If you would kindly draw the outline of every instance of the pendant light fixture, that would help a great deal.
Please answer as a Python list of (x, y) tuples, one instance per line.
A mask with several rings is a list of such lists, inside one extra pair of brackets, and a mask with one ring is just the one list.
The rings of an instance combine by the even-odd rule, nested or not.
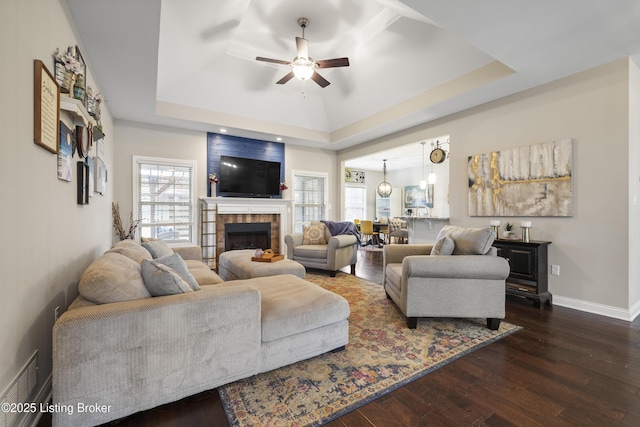
[(422, 141), (421, 143), (422, 147), (422, 179), (419, 184), (421, 189), (425, 190), (427, 186), (427, 182), (425, 179), (425, 148), (424, 148), (426, 141)]
[(386, 163), (387, 159), (383, 159), (383, 181), (379, 184), (377, 188), (377, 192), (379, 196), (385, 198), (390, 196), (392, 192), (392, 189), (391, 184), (386, 181)]

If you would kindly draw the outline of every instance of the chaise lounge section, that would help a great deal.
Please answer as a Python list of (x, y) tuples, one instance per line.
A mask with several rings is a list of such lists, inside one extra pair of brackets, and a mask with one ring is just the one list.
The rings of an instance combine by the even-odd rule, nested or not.
[[(130, 241), (119, 243), (89, 266), (80, 281), (80, 295), (53, 326), (53, 404), (68, 409), (53, 413), (53, 426), (81, 426), (102, 424), (244, 378), (343, 347), (348, 343), (349, 304), (344, 298), (293, 275), (281, 275), (224, 282), (201, 262), (199, 247), (178, 250), (189, 259), (183, 261), (199, 280), (199, 290), (154, 297), (145, 294), (142, 271), (153, 258), (142, 246)], [(104, 411), (79, 411), (80, 405), (94, 405)]]

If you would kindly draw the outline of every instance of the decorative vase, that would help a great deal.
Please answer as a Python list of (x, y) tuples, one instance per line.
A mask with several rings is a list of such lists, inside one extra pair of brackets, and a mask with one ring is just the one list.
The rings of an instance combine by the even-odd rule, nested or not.
[(216, 192), (216, 183), (214, 182), (210, 182), (210, 197), (217, 197)]

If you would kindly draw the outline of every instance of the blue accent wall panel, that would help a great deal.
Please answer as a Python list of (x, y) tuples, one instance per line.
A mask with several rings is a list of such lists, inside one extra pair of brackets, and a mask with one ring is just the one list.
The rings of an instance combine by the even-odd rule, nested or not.
[[(215, 173), (219, 176), (221, 156), (229, 156), (276, 162), (281, 162), (280, 178), (280, 182), (285, 181), (284, 177), (285, 173), (284, 154), (284, 143), (274, 142), (213, 133), (207, 133), (207, 184), (208, 184), (208, 174)], [(207, 195), (211, 197), (210, 187), (207, 185)], [(273, 198), (279, 198), (282, 196), (277, 196)]]

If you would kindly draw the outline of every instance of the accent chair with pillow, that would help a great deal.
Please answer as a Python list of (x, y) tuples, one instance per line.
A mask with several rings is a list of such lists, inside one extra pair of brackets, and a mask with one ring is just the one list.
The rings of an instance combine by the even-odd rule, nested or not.
[(358, 237), (352, 234), (339, 234), (334, 236), (326, 225), (319, 221), (312, 221), (310, 225), (304, 227), (303, 233), (285, 235), (285, 241), (287, 248), (287, 258), (295, 261), (308, 268), (326, 270), (330, 272), (331, 277), (335, 277), (337, 271), (347, 266), (351, 266), (351, 274), (355, 274), (355, 266), (357, 261)]
[(501, 321), (505, 316), (505, 281), (509, 274), (509, 265), (505, 259), (497, 256), (497, 249), (491, 246), (495, 237), (495, 232), (490, 228), (465, 228), (447, 225), (440, 231), (434, 244), (386, 245), (383, 251), (383, 283), (386, 294), (399, 308), (407, 319), (407, 326), (411, 329), (417, 328), (417, 318), (424, 317), (468, 318), (487, 318), (487, 328), (494, 330), (498, 329)]

